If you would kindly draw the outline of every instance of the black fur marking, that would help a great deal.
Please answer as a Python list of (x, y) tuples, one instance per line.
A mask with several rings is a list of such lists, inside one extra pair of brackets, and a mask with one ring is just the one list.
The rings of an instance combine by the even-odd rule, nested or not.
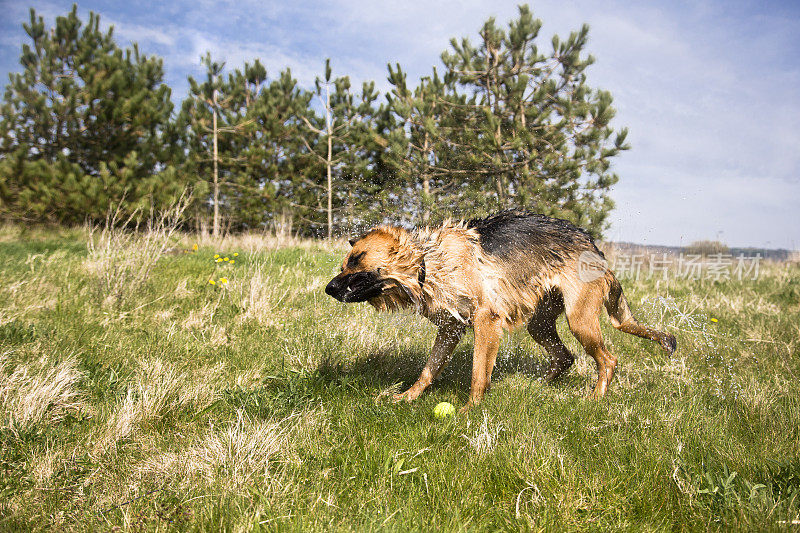
[(540, 214), (511, 210), (501, 212), (482, 219), (470, 220), (467, 225), (477, 231), (480, 237), (480, 244), (487, 253), (498, 256), (506, 260), (513, 258), (519, 254), (534, 255), (547, 262), (562, 263), (566, 255), (588, 249), (601, 255), (589, 233), (567, 221)]
[(362, 253), (355, 254), (351, 254), (349, 258), (348, 257), (347, 267), (352, 269), (357, 267), (361, 259), (366, 253), (367, 252), (360, 252)]
[(421, 288), (425, 280), (426, 274), (426, 267), (425, 262), (423, 257), (421, 264), (420, 269), (418, 276), (418, 280)]

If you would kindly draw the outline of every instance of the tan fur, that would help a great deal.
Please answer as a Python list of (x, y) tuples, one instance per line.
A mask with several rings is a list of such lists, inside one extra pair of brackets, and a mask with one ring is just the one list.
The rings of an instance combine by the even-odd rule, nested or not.
[[(640, 325), (633, 317), (618, 282), (609, 269), (592, 281), (582, 281), (579, 275), (577, 252), (562, 253), (557, 262), (538, 258), (534, 269), (521, 269), (518, 262), (509, 262), (483, 251), (478, 233), (463, 223), (446, 222), (442, 227), (411, 232), (392, 226), (382, 226), (374, 229), (357, 241), (343, 263), (341, 277), (361, 271), (376, 272), (385, 285), (382, 294), (368, 299), (369, 303), (379, 311), (393, 311), (410, 308), (433, 321), (440, 328), (430, 358), (416, 384), (395, 399), (411, 401), (424, 391), (440, 373), (468, 326), (475, 328), (475, 342), (470, 400), (464, 409), (480, 402), (489, 383), (496, 359), (502, 331), (515, 329), (527, 324), (531, 336), (546, 349), (551, 358), (548, 380), (555, 379), (571, 365), (574, 358), (560, 340), (555, 327), (556, 318), (565, 311), (570, 329), (598, 366), (598, 378), (594, 392), (597, 397), (604, 396), (618, 361), (605, 347), (600, 330), (598, 313), (605, 306), (615, 327), (623, 331), (659, 342), (668, 351), (675, 350), (674, 336)], [(519, 272), (534, 271), (529, 279), (520, 279)], [(353, 256), (359, 259), (356, 265), (350, 265)], [(424, 268), (424, 282), (419, 281)]]

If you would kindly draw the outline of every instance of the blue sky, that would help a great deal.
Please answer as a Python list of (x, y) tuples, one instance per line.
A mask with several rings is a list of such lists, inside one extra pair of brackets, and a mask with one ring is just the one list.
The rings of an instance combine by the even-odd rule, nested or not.
[[(621, 178), (612, 193), (617, 205), (607, 239), (653, 244), (679, 245), (706, 238), (720, 238), (732, 246), (800, 247), (800, 2), (757, 2), (713, 1), (652, 3), (576, 1), (532, 2), (533, 14), (543, 20), (543, 48), (554, 32), (564, 36), (585, 22), (591, 27), (588, 49), (598, 60), (589, 72), (589, 84), (612, 91), (618, 111), (616, 125), (629, 127), (632, 149), (619, 157), (615, 167)], [(326, 57), (331, 57), (335, 74), (348, 74), (355, 80), (375, 79), (379, 88), (387, 88), (385, 64), (399, 62), (412, 78), (428, 73), (452, 37), (475, 36), (483, 21), (491, 15), (504, 24), (516, 15), (516, 2), (463, 0), (458, 2), (410, 1), (401, 3), (360, 0), (337, 2), (292, 2), (180, 0), (160, 3), (91, 1), (78, 4), (82, 18), (87, 19), (89, 9), (100, 13), (102, 25), (113, 24), (119, 44), (138, 42), (143, 52), (162, 56), (176, 102), (187, 92), (186, 75), (202, 76), (199, 58), (207, 50), (233, 67), (258, 57), (273, 75), (288, 65), (301, 83), (310, 85), (321, 71)], [(8, 72), (18, 70), (19, 49), (25, 38), (22, 26), (32, 5), (49, 23), (71, 8), (71, 2), (52, 1), (14, 2), (0, 0), (0, 76), (5, 84)]]

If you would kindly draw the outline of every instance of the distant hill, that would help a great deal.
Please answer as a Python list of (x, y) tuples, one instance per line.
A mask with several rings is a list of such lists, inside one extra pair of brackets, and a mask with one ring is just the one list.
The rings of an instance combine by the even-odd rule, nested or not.
[[(728, 253), (734, 257), (741, 255), (748, 257), (756, 256), (758, 254), (764, 259), (776, 261), (800, 261), (800, 251), (795, 251), (784, 249), (775, 249), (748, 247), (736, 248), (738, 247), (731, 247)], [(627, 242), (607, 242), (602, 244), (612, 247), (619, 252), (628, 253), (661, 254), (665, 253), (673, 255), (678, 255), (685, 252), (685, 247), (676, 246), (654, 245), (646, 245)]]

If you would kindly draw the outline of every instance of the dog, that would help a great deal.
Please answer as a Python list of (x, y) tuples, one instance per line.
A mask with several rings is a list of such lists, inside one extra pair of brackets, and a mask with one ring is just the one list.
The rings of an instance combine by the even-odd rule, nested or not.
[(624, 332), (657, 342), (671, 355), (677, 348), (675, 336), (640, 324), (633, 316), (619, 282), (608, 267), (603, 254), (587, 232), (564, 220), (527, 212), (512, 210), (468, 222), (446, 222), (439, 228), (410, 231), (391, 225), (378, 226), (350, 243), (352, 248), (343, 261), (340, 272), (326, 286), (324, 292), (342, 302), (367, 302), (380, 312), (412, 309), (432, 321), (438, 328), (431, 354), (419, 378), (408, 390), (394, 396), (395, 401), (413, 401), (432, 383), (446, 365), (467, 327), (473, 327), (475, 336), (470, 395), (462, 413), (481, 401), (490, 382), (503, 330), (513, 330), (525, 324), (531, 337), (545, 349), (550, 358), (546, 379), (549, 383), (562, 375), (573, 364), (574, 356), (563, 344), (556, 330), (556, 319), (565, 312), (569, 329), (596, 364), (599, 375), (592, 395), (598, 399), (605, 395), (617, 365), (617, 359), (604, 345), (598, 314), (605, 308), (614, 327)]

